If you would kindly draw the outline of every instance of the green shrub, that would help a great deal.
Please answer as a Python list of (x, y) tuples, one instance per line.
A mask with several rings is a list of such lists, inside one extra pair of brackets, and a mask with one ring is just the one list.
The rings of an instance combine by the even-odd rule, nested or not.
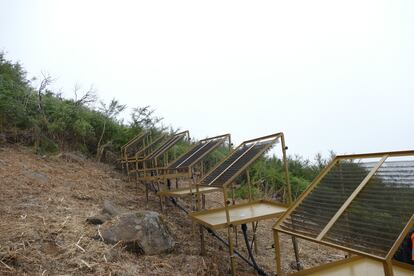
[[(235, 196), (236, 198), (245, 199), (249, 199), (249, 188), (247, 184), (242, 184), (244, 185), (241, 185), (235, 189)], [(255, 187), (251, 187), (251, 192), (253, 200), (254, 199), (258, 199), (262, 197), (263, 195), (263, 193), (259, 188)], [(231, 197), (231, 193), (229, 193), (229, 197)]]
[[(131, 123), (125, 124), (116, 117), (126, 107), (114, 99), (107, 104), (101, 102), (99, 108), (90, 108), (97, 100), (92, 91), (88, 91), (79, 99), (65, 99), (47, 88), (50, 78), (45, 77), (39, 89), (35, 89), (26, 77), (26, 73), (20, 64), (6, 60), (3, 53), (0, 53), (0, 133), (23, 133), (26, 137), (20, 140), (33, 145), (38, 153), (54, 152), (64, 149), (79, 151), (90, 156), (96, 156), (99, 161), (106, 151), (111, 156), (119, 156), (120, 147), (129, 141), (132, 137), (146, 129), (151, 129), (155, 137), (161, 133), (165, 133), (167, 129), (155, 127), (162, 119), (154, 115), (154, 111), (149, 106), (134, 108), (131, 117)], [(275, 156), (266, 156), (259, 159), (249, 170), (252, 183), (256, 183), (253, 193), (256, 198), (262, 195), (284, 196), (285, 179), (283, 162)], [(293, 197), (297, 197), (309, 184), (326, 164), (327, 161), (317, 154), (315, 164), (299, 156), (289, 157), (288, 164)], [(229, 151), (227, 147), (221, 147), (209, 155), (204, 164), (204, 172), (209, 171), (219, 162), (225, 158)], [(191, 145), (184, 141), (168, 152), (169, 160), (179, 156), (188, 150)], [(241, 185), (236, 192), (237, 196), (241, 198), (248, 198), (248, 193), (246, 173), (236, 179)], [(20, 139), (10, 139), (16, 142)]]

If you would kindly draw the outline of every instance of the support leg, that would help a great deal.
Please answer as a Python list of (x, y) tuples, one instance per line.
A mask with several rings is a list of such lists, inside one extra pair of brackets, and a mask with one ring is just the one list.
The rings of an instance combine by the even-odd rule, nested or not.
[(254, 250), (256, 255), (258, 254), (258, 250), (257, 243), (256, 233), (258, 226), (258, 222), (256, 222), (256, 225), (253, 221), (252, 223), (252, 231), (253, 233), (252, 242), (254, 246)]
[(384, 275), (387, 276), (392, 276), (394, 275), (391, 262), (390, 261), (386, 261), (384, 262), (383, 263), (384, 271)]
[(204, 232), (204, 228), (201, 224), (199, 227), (200, 234), (201, 250), (200, 254), (201, 256), (205, 256), (206, 255), (205, 246)]
[(278, 276), (282, 276), (283, 275), (281, 263), (281, 250), (280, 245), (279, 236), (277, 231), (273, 230), (274, 241), (275, 253), (276, 268), (277, 274)]
[(146, 200), (146, 201), (148, 205), (149, 197), (148, 184), (149, 183), (145, 182), (145, 186)]
[(297, 270), (300, 271), (302, 269), (299, 257), (298, 246), (297, 242), (296, 237), (292, 236), (292, 241), (295, 255), (296, 265)]
[(164, 213), (163, 198), (164, 197), (160, 195), (159, 197), (160, 203), (161, 212)]
[(236, 275), (236, 262), (234, 252), (233, 242), (231, 234), (231, 227), (228, 227), (228, 233), (229, 251), (230, 260), (231, 270), (231, 275), (234, 276)]
[(235, 247), (238, 248), (238, 231), (237, 233), (238, 229), (237, 231), (237, 226), (233, 226), (233, 230), (235, 234)]

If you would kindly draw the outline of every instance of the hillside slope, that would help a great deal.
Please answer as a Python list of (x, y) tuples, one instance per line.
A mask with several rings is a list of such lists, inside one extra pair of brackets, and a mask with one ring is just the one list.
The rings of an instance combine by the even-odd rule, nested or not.
[[(87, 224), (85, 219), (101, 211), (103, 200), (110, 200), (121, 207), (131, 210), (148, 210), (160, 211), (158, 199), (152, 195), (147, 207), (145, 200), (145, 193), (132, 183), (124, 182), (123, 176), (108, 166), (83, 159), (72, 154), (48, 157), (42, 157), (33, 153), (30, 149), (18, 146), (7, 146), (0, 149), (0, 274), (18, 275), (77, 275), (82, 274), (105, 275), (225, 275), (228, 267), (228, 250), (207, 234), (207, 256), (199, 256), (199, 240), (189, 219), (177, 208), (169, 206), (166, 213), (162, 215), (178, 244), (172, 253), (156, 256), (140, 256), (126, 251), (120, 246), (107, 245), (98, 239), (98, 226)], [(258, 262), (268, 271), (274, 270), (274, 253), (271, 248), (272, 240), (271, 227), (274, 221), (262, 222), (259, 229), (259, 253)], [(301, 243), (301, 252), (306, 265), (322, 261), (323, 248)], [(254, 271), (238, 259), (237, 271), (243, 275), (255, 275)], [(207, 199), (208, 205), (217, 204), (222, 199), (219, 195)], [(293, 257), (290, 252), (284, 265), (287, 270), (291, 270), (289, 265)], [(239, 237), (240, 251), (244, 248), (240, 232)], [(284, 246), (290, 246), (289, 240), (285, 237), (283, 242)]]
[[(109, 167), (86, 160), (78, 162), (72, 162), (56, 157), (41, 157), (32, 153), (29, 149), (18, 147), (12, 148), (0, 148), (0, 215), (1, 219), (0, 226), (0, 273), (49, 275), (66, 274), (131, 275), (144, 274), (171, 275), (216, 274), (223, 273), (226, 266), (226, 251), (222, 250), (206, 257), (198, 256), (198, 240), (191, 238), (191, 223), (175, 208), (169, 207), (169, 215), (163, 216), (178, 243), (173, 253), (160, 256), (138, 256), (120, 248), (107, 245), (96, 239), (98, 227), (85, 223), (86, 218), (99, 212), (105, 199), (110, 200), (118, 205), (131, 210), (142, 210), (146, 208), (144, 193), (136, 190), (135, 185), (122, 181), (122, 176)], [(148, 209), (159, 211), (158, 201), (153, 197), (149, 204)]]

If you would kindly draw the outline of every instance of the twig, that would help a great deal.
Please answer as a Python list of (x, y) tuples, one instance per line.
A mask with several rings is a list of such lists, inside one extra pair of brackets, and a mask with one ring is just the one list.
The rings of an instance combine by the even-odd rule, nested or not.
[(0, 260), (1, 263), (7, 268), (12, 271), (14, 270), (14, 269), (7, 265), (7, 264)]
[(81, 259), (80, 261), (84, 264), (90, 269), (92, 269), (92, 266), (91, 266), (85, 261)]
[(111, 249), (114, 249), (117, 245), (121, 243), (121, 241), (118, 241), (116, 244), (111, 247)]
[(45, 220), (43, 216), (38, 216), (42, 219), (44, 226), (46, 226)]
[(75, 244), (79, 245), (80, 242), (84, 235), (82, 234), (77, 243)]
[(81, 236), (75, 245), (84, 252), (86, 252), (86, 250), (82, 248), (79, 244), (84, 235), (82, 234)]
[(100, 226), (99, 224), (97, 231), (98, 229), (98, 234), (102, 240), (103, 242), (104, 240), (104, 239), (100, 231)]
[(45, 274), (47, 270), (44, 270), (41, 275), (43, 276)]
[(84, 252), (85, 252), (87, 251), (80, 246), (81, 245), (76, 244), (75, 245)]
[(202, 257), (203, 267), (204, 270), (206, 268), (206, 264), (204, 258), (205, 257)]
[(106, 257), (104, 253), (103, 257), (106, 263), (108, 262)]
[(71, 217), (69, 214), (65, 219), (65, 221), (61, 224), (62, 226), (66, 224), (69, 218), (71, 218)]
[(64, 227), (70, 217), (71, 216), (67, 216), (65, 220), (61, 225), (61, 228), (56, 231), (59, 232), (64, 228)]

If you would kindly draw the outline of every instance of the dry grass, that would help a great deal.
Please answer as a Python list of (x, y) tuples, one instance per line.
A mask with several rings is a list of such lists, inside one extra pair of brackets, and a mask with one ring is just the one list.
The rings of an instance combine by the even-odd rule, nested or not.
[[(57, 157), (39, 157), (26, 148), (15, 146), (0, 149), (0, 275), (77, 275), (82, 274), (105, 275), (225, 275), (228, 267), (227, 249), (216, 240), (207, 235), (207, 256), (199, 256), (199, 240), (188, 218), (176, 208), (169, 206), (163, 218), (170, 228), (177, 243), (175, 250), (169, 254), (154, 256), (139, 256), (123, 249), (122, 244), (108, 245), (101, 241), (98, 226), (90, 225), (85, 222), (86, 218), (99, 212), (105, 199), (110, 200), (126, 209), (133, 210), (147, 209), (156, 211), (160, 210), (157, 198), (153, 196), (146, 207), (144, 192), (136, 189), (135, 184), (124, 182), (123, 176), (114, 171), (111, 167), (90, 161), (72, 163)], [(258, 261), (268, 271), (274, 271), (274, 251), (270, 248), (273, 243), (271, 229), (272, 221), (260, 223), (259, 231), (259, 254)], [(307, 266), (330, 259), (325, 256), (325, 249), (312, 244), (301, 242), (300, 247), (304, 262)], [(239, 260), (238, 271), (241, 275), (254, 275), (252, 269)], [(292, 250), (287, 250), (284, 263), (286, 270), (291, 270), (289, 264), (293, 259)], [(210, 195), (206, 202), (217, 203), (222, 199), (219, 195)], [(282, 243), (284, 250), (290, 246), (289, 239), (284, 237)], [(243, 251), (244, 246), (239, 233), (239, 247)], [(332, 260), (339, 252), (329, 251)]]

